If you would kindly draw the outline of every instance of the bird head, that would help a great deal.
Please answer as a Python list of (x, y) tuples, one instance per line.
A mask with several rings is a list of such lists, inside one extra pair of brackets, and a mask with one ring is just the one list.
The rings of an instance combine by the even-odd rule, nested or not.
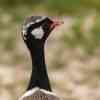
[(28, 18), (27, 18), (24, 23), (22, 29), (22, 35), (24, 40), (28, 45), (31, 44), (31, 45), (35, 45), (39, 43), (44, 43), (47, 38), (53, 30), (53, 29), (63, 23), (62, 21), (54, 20), (56, 19), (44, 16), (32, 16)]

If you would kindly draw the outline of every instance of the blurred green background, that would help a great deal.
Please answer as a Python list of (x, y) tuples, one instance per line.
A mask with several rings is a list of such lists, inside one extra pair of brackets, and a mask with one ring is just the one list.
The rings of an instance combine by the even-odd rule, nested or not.
[(31, 69), (31, 62), (29, 53), (22, 39), (21, 34), (21, 26), (26, 17), (32, 15), (42, 15), (55, 16), (60, 19), (64, 21), (64, 25), (54, 30), (47, 42), (46, 47), (46, 63), (47, 61), (49, 75), (54, 92), (58, 95), (64, 100), (100, 100), (100, 44), (100, 1), (98, 0), (0, 0), (0, 100), (18, 100), (19, 97), (24, 93), (28, 83), (30, 77)]

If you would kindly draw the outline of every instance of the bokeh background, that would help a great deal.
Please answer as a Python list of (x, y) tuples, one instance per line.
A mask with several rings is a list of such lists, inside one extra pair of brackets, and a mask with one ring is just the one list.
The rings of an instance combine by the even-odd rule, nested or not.
[(60, 19), (64, 21), (64, 24), (53, 31), (46, 44), (46, 60), (48, 67), (48, 71), (51, 82), (53, 89), (54, 92), (62, 98), (62, 100), (100, 100), (100, 1), (98, 0), (0, 0), (0, 100), (18, 100), (18, 99), (25, 91), (30, 77), (31, 71), (31, 62), (29, 53), (22, 39), (21, 34), (21, 26), (24, 20), (27, 16), (34, 15), (42, 15), (55, 16)]

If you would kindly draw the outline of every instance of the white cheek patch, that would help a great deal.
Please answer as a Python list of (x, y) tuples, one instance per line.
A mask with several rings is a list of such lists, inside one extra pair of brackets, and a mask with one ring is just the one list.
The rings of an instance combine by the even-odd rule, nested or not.
[(44, 32), (42, 28), (43, 27), (40, 27), (35, 29), (30, 33), (37, 39), (42, 39), (43, 35), (44, 37)]
[[(22, 31), (24, 40), (27, 40), (26, 35), (27, 37), (28, 32), (27, 34), (27, 29), (33, 24), (39, 23), (40, 22), (46, 18), (45, 16), (40, 17), (42, 18), (36, 19), (36, 20), (23, 25)], [(44, 33), (44, 32), (42, 28), (43, 27), (39, 27), (39, 28), (34, 29), (31, 33), (35, 38), (40, 39), (43, 37)]]

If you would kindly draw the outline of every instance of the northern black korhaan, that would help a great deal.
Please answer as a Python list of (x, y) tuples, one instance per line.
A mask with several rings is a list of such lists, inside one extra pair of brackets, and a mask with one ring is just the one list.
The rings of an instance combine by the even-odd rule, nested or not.
[(45, 42), (47, 38), (55, 27), (61, 24), (62, 24), (62, 22), (57, 20), (53, 20), (55, 19), (51, 17), (41, 16), (32, 16), (28, 18), (27, 18), (24, 23), (22, 27), (22, 33), (23, 39), (30, 52), (31, 57), (32, 61), (32, 72), (30, 81), (28, 86), (27, 91), (20, 99), (21, 100), (59, 100), (59, 99), (52, 91), (48, 76), (46, 67), (45, 60), (44, 50)]

